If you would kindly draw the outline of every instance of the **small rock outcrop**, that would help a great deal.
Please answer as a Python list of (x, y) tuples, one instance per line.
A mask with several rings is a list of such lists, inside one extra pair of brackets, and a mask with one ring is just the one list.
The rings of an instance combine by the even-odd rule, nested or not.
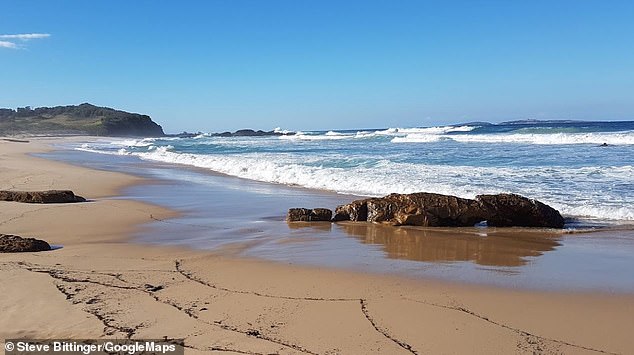
[(475, 197), (479, 203), (487, 212), (487, 222), (488, 226), (508, 227), (512, 226), (535, 227), (563, 228), (564, 224), (564, 219), (558, 211), (551, 207), (538, 201), (514, 194), (499, 194), (495, 195), (480, 195)]
[(83, 197), (75, 195), (72, 191), (68, 190), (31, 191), (10, 191), (0, 190), (0, 201), (9, 201), (27, 203), (66, 203), (83, 202), (87, 201)]
[(457, 227), (472, 226), (485, 220), (489, 226), (510, 227), (534, 227), (563, 228), (564, 220), (558, 211), (547, 205), (537, 201), (513, 194), (483, 195), (477, 196), (475, 200), (461, 198), (453, 196), (429, 193), (414, 193), (410, 194), (393, 194), (380, 198), (372, 198), (354, 201), (349, 204), (338, 206), (332, 221), (363, 221), (387, 224), (396, 226), (405, 225), (440, 227)]
[(331, 221), (332, 215), (332, 211), (328, 209), (322, 208), (309, 209), (305, 208), (292, 208), (288, 210), (286, 221), (289, 222), (306, 222), (327, 221)]
[(46, 251), (51, 250), (50, 245), (45, 241), (33, 238), (24, 238), (14, 235), (10, 235), (0, 234), (0, 252), (3, 253), (30, 252)]
[(209, 136), (226, 137), (259, 137), (276, 136), (295, 135), (295, 132), (285, 132), (271, 131), (267, 131), (248, 129), (241, 129), (234, 132), (230, 132), (228, 131), (220, 133), (214, 133)]

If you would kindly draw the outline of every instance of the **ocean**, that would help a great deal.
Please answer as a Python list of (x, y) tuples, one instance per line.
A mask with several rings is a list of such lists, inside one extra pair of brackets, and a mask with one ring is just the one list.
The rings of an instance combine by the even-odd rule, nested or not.
[[(535, 122), (493, 125), (477, 123), (432, 127), (307, 131), (287, 136), (251, 137), (213, 137), (205, 133), (192, 138), (137, 138), (83, 137), (60, 141), (55, 151), (41, 154), (45, 157), (97, 169), (117, 171), (146, 178), (145, 183), (127, 187), (117, 198), (127, 198), (164, 206), (178, 212), (178, 216), (167, 220), (149, 222), (131, 236), (134, 242), (201, 249), (224, 256), (249, 257), (303, 265), (511, 287), (556, 290), (600, 290), (604, 292), (634, 292), (634, 140), (634, 122)], [(367, 223), (285, 223), (286, 210), (293, 207), (334, 207), (364, 196), (379, 196), (394, 192), (406, 193), (419, 191), (434, 192), (470, 198), (483, 193), (511, 192), (538, 199), (560, 210), (566, 219), (565, 229), (472, 227), (454, 228), (391, 227)]]
[(380, 196), (392, 193), (430, 192), (472, 198), (479, 194), (502, 193), (515, 193), (542, 201), (559, 210), (567, 219), (567, 226), (605, 224), (634, 224), (634, 121), (618, 122), (559, 122), (476, 123), (429, 127), (313, 131), (303, 131), (293, 135), (261, 137), (213, 137), (205, 133), (192, 138), (173, 137), (136, 139), (102, 138), (76, 145), (73, 149), (115, 155), (135, 156), (143, 160), (188, 166), (251, 180), (323, 190), (359, 196)]

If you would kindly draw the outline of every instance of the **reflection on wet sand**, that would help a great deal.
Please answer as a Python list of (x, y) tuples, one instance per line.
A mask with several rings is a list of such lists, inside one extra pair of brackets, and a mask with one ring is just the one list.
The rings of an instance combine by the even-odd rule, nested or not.
[(495, 266), (520, 266), (527, 263), (527, 257), (536, 257), (553, 250), (559, 245), (560, 234), (542, 230), (510, 229), (511, 228), (499, 229), (459, 228), (451, 229), (402, 227), (395, 227), (366, 223), (339, 223), (335, 225), (346, 233), (355, 237), (365, 244), (381, 244), (388, 258), (432, 262), (470, 261), (480, 265)]
[(290, 230), (300, 230), (306, 228), (308, 228), (315, 231), (324, 232), (331, 232), (332, 230), (332, 223), (316, 222), (294, 222), (290, 223), (287, 223)]

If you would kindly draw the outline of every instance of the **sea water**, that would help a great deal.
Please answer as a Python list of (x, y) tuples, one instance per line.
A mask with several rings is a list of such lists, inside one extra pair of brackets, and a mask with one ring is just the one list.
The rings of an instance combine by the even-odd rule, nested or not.
[[(264, 137), (213, 137), (205, 133), (193, 138), (81, 138), (61, 143), (61, 150), (44, 154), (48, 157), (98, 169), (119, 171), (148, 178), (147, 183), (128, 187), (121, 197), (162, 205), (180, 212), (179, 217), (150, 223), (133, 235), (134, 242), (191, 247), (225, 255), (255, 257), (276, 261), (410, 276), (515, 287), (560, 290), (596, 290), (634, 293), (634, 267), (633, 172), (634, 129), (633, 122), (562, 123), (543, 123), (485, 125), (475, 124), (432, 127), (300, 132), (296, 135)], [(288, 207), (333, 207), (363, 196), (415, 191), (427, 191), (470, 197), (483, 193), (514, 192), (543, 201), (561, 210), (567, 218), (565, 229), (468, 227), (454, 228), (393, 227), (364, 223), (285, 223), (284, 218)]]
[(106, 138), (78, 145), (76, 149), (100, 153), (135, 156), (144, 160), (191, 166), (250, 180), (311, 188), (361, 196), (380, 196), (392, 193), (430, 192), (472, 198), (479, 194), (515, 193), (539, 200), (561, 211), (571, 225), (573, 220), (619, 224), (634, 224), (634, 122), (522, 122), (498, 124), (477, 123), (431, 127), (311, 131), (290, 135), (259, 137), (215, 137), (205, 133), (192, 138), (162, 138), (128, 139)]

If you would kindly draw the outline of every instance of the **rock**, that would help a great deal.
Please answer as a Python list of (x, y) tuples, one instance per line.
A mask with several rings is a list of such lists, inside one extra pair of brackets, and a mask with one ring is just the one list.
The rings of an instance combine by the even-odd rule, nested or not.
[(286, 221), (288, 222), (309, 221), (310, 214), (312, 211), (311, 209), (301, 208), (292, 208), (288, 210)]
[(10, 235), (0, 234), (0, 252), (4, 253), (27, 252), (34, 252), (51, 250), (50, 245), (45, 241), (32, 238), (24, 238), (14, 235)]
[(538, 201), (514, 194), (498, 194), (496, 195), (482, 195), (476, 196), (476, 199), (487, 212), (487, 226), (509, 227), (511, 226), (532, 227), (564, 228), (564, 219), (558, 211), (551, 207)]
[(334, 222), (347, 220), (354, 221), (366, 221), (368, 212), (367, 207), (367, 199), (365, 200), (360, 200), (354, 201), (349, 204), (338, 206), (335, 211), (335, 214), (333, 218)]
[(296, 222), (300, 221), (305, 222), (326, 221), (330, 221), (332, 217), (332, 211), (328, 209), (322, 208), (309, 209), (303, 208), (292, 208), (288, 210), (287, 218), (287, 222)]
[(293, 135), (297, 133), (293, 132), (288, 132), (266, 131), (258, 130), (256, 131), (252, 129), (241, 129), (234, 132), (230, 132), (228, 131), (220, 133), (214, 133), (209, 136), (226, 137), (261, 137), (274, 136)]
[(562, 228), (564, 224), (564, 218), (556, 210), (540, 202), (517, 195), (510, 194), (484, 195), (479, 196), (474, 200), (461, 198), (454, 196), (429, 193), (414, 193), (410, 194), (393, 194), (380, 198), (372, 198), (354, 201), (349, 204), (338, 206), (335, 211), (333, 221), (364, 221), (394, 225), (407, 225), (441, 227), (456, 227), (473, 226), (478, 223), (486, 220), (489, 226), (512, 226)]
[(255, 136), (263, 136), (267, 133), (261, 130), (256, 131), (251, 129), (240, 129), (233, 133), (233, 136), (239, 136), (237, 137), (244, 136), (248, 136), (246, 137)]
[(354, 221), (365, 221), (395, 225), (438, 226), (471, 226), (483, 220), (484, 213), (476, 201), (445, 195), (429, 193), (414, 193), (412, 194), (393, 194), (380, 198), (373, 198), (355, 201), (350, 204), (337, 207), (333, 221), (349, 220)]
[(66, 203), (83, 202), (87, 201), (83, 197), (75, 195), (71, 190), (50, 190), (48, 191), (0, 191), (0, 201), (10, 201), (28, 203)]
[(314, 208), (310, 214), (311, 221), (331, 221), (332, 216), (332, 212), (330, 209), (322, 208)]

